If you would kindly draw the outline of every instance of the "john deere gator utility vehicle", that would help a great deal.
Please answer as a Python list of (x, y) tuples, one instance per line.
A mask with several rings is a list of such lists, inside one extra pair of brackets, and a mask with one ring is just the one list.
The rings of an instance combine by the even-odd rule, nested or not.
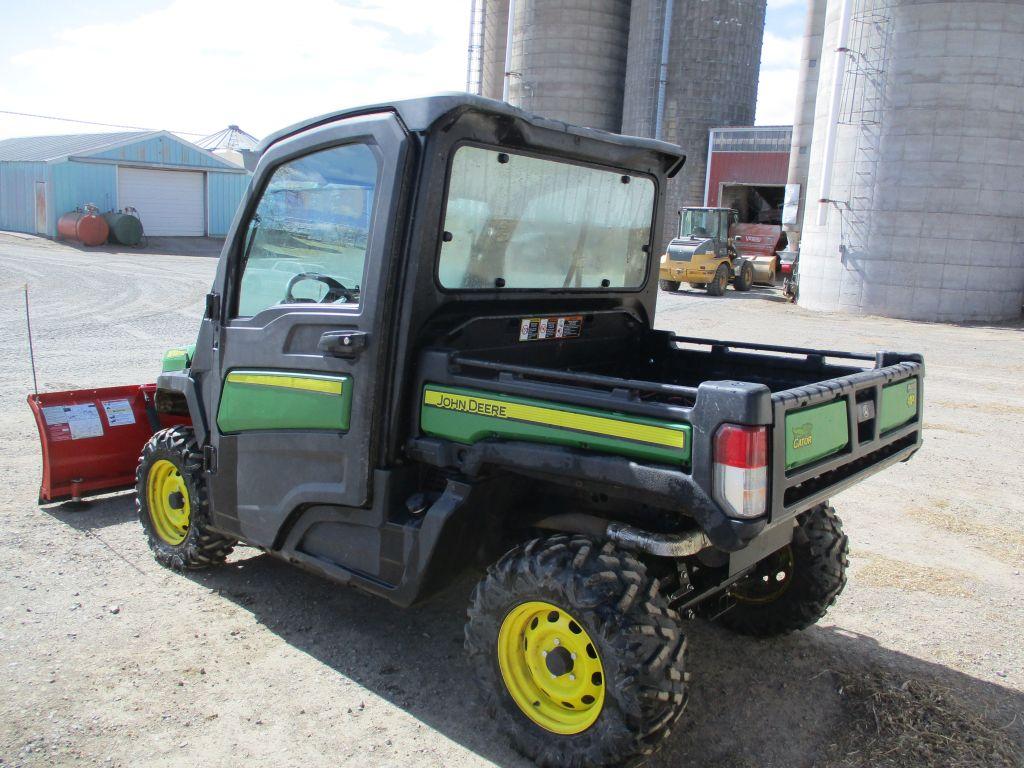
[[(408, 607), (474, 565), (487, 569), (472, 597), (465, 634), (467, 657), (487, 704), (518, 749), (544, 766), (600, 766), (642, 759), (662, 741), (687, 705), (685, 616), (701, 614), (738, 632), (764, 637), (801, 629), (821, 618), (844, 586), (848, 544), (829, 497), (887, 466), (910, 457), (921, 444), (923, 362), (918, 355), (848, 353), (686, 337), (654, 329), (661, 194), (685, 159), (675, 145), (578, 128), (529, 115), (504, 104), (462, 94), (379, 105), (310, 119), (270, 137), (226, 241), (195, 345), (170, 352), (156, 385), (31, 397), (49, 462), (41, 497), (49, 501), (135, 482), (139, 518), (157, 560), (177, 570), (218, 565), (239, 542)], [(116, 437), (99, 467), (89, 445)]]

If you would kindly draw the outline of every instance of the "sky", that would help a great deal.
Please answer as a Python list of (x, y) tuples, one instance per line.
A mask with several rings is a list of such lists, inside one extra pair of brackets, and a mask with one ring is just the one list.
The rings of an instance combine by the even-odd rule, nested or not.
[[(193, 140), (235, 123), (258, 138), (306, 117), (346, 107), (444, 91), (464, 89), (470, 0), (297, 0), (284, 3), (261, 0), (44, 0), (0, 0), (0, 110), (64, 117), (131, 127), (171, 130)], [(769, 0), (756, 120), (757, 124), (791, 124), (806, 0)], [(118, 130), (102, 126), (0, 114), (0, 137)]]

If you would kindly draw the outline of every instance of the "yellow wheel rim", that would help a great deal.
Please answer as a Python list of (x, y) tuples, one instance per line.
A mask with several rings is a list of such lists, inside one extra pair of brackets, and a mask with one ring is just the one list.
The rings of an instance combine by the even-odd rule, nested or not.
[(513, 608), (504, 619), (499, 632), (497, 645), (499, 666), (504, 682), (512, 698), (525, 715), (536, 724), (556, 734), (571, 735), (584, 731), (594, 723), (602, 711), (605, 694), (604, 672), (596, 647), (585, 630), (569, 613), (554, 605), (543, 601), (530, 601)]
[(150, 467), (147, 478), (146, 489), (148, 511), (155, 530), (160, 539), (173, 546), (179, 545), (186, 537), (190, 519), (190, 505), (187, 487), (177, 467), (169, 460), (158, 460)]

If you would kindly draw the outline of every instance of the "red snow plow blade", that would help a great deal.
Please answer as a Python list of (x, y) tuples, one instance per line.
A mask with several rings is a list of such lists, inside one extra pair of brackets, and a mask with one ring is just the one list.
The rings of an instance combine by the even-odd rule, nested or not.
[(43, 462), (42, 482), (39, 494), (39, 504), (84, 497), (132, 487), (135, 483), (135, 469), (141, 450), (153, 433), (165, 427), (188, 422), (187, 418), (157, 414), (154, 406), (155, 384), (146, 384), (37, 394), (27, 398), (39, 432)]

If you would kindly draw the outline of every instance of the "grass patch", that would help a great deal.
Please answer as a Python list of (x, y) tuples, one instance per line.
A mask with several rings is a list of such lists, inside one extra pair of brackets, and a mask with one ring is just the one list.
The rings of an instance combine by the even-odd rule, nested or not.
[(837, 674), (840, 685), (839, 691), (848, 714), (845, 731), (838, 743), (829, 746), (827, 764), (836, 768), (1001, 768), (1020, 768), (1024, 753), (1010, 734), (969, 709), (955, 692), (936, 684), (880, 671), (849, 671)]
[(893, 559), (878, 554), (867, 552), (862, 553), (858, 552), (856, 556), (864, 561), (864, 565), (856, 572), (855, 579), (859, 585), (900, 589), (904, 591), (916, 591), (944, 597), (970, 597), (974, 592), (975, 581), (970, 574), (950, 568), (935, 568)]

